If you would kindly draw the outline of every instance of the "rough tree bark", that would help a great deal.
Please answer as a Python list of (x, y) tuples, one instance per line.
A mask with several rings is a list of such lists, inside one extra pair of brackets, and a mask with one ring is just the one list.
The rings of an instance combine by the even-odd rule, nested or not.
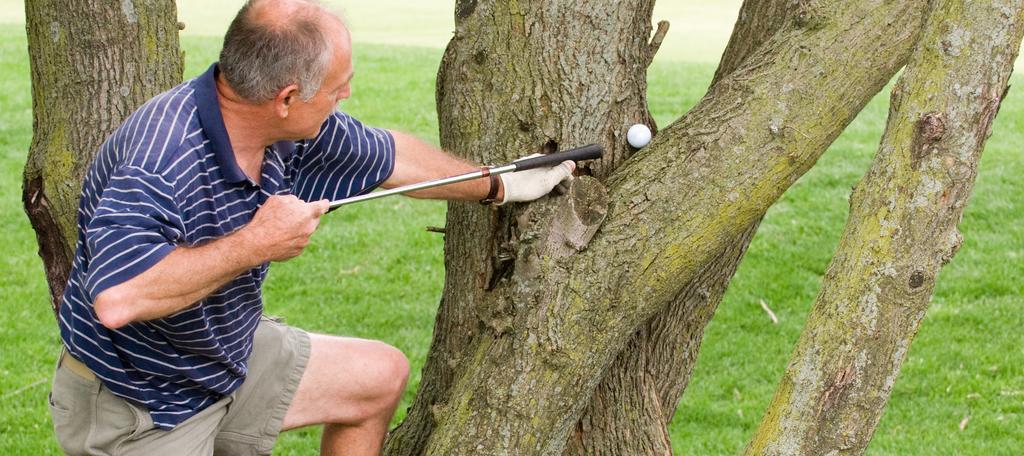
[(662, 132), (649, 147), (617, 168), (625, 156), (616, 135), (633, 119), (644, 119), (642, 71), (649, 59), (645, 39), (649, 34), (649, 8), (621, 10), (617, 2), (589, 2), (585, 8), (561, 4), (504, 5), (487, 2), (459, 3), (456, 35), (446, 52), (439, 78), (439, 109), (444, 147), (480, 161), (498, 161), (547, 144), (575, 145), (601, 138), (614, 152), (613, 157), (588, 171), (602, 180), (579, 178), (569, 196), (494, 212), (462, 203), (449, 206), (446, 288), (421, 389), (407, 420), (389, 439), (388, 451), (401, 454), (474, 452), (528, 454), (560, 452), (606, 368), (643, 323), (676, 299), (696, 275), (762, 216), (769, 205), (805, 171), (850, 120), (904, 62), (915, 41), (925, 6), (917, 1), (890, 2), (813, 2), (806, 17), (772, 36), (735, 71), (718, 83), (691, 113)]
[[(914, 0), (750, 0), (744, 3), (733, 37), (707, 96), (689, 113), (663, 131), (641, 154), (624, 146), (624, 128), (638, 122), (653, 124), (646, 107), (646, 72), (664, 29), (650, 39), (652, 2), (510, 2), (458, 0), (455, 36), (445, 53), (437, 84), (442, 145), (481, 163), (507, 161), (527, 153), (600, 141), (609, 152), (601, 162), (584, 166), (569, 193), (531, 204), (491, 209), (463, 203), (450, 204), (446, 242), (446, 283), (422, 384), (407, 420), (389, 438), (387, 451), (393, 454), (448, 454), (663, 453), (671, 450), (664, 428), (687, 381), (703, 331), (764, 212), (817, 158), (909, 57), (929, 5)], [(799, 448), (863, 448), (872, 432), (931, 290), (936, 270), (958, 239), (953, 233), (976, 170), (976, 160), (1005, 86), (1002, 70), (992, 66), (982, 80), (961, 84), (958, 96), (984, 98), (984, 103), (937, 109), (916, 90), (943, 87), (936, 76), (908, 76), (895, 100), (907, 116), (890, 124), (891, 159), (868, 174), (912, 178), (921, 195), (908, 199), (889, 186), (885, 197), (858, 189), (850, 222), (860, 222), (844, 240), (819, 299), (836, 302), (813, 315), (804, 338), (838, 354), (841, 367), (813, 365), (830, 361), (802, 340), (793, 364), (805, 366), (818, 377), (786, 377), (762, 430), (798, 429)], [(129, 0), (115, 5), (91, 1), (40, 0), (26, 4), (34, 95), (35, 135), (25, 175), (24, 203), (37, 233), (53, 297), (61, 294), (75, 241), (74, 220), (81, 177), (99, 143), (138, 104), (181, 80), (181, 62), (173, 2)], [(837, 272), (882, 249), (905, 254), (910, 248), (888, 240), (844, 253), (846, 246), (884, 229), (914, 239), (941, 239), (889, 268), (864, 269), (858, 295), (842, 294)], [(950, 30), (932, 36), (932, 62), (948, 70), (958, 59), (986, 57), (977, 37), (1020, 39), (1020, 3), (993, 12), (1016, 22), (1012, 32)], [(835, 332), (836, 315), (854, 322), (847, 345), (828, 344), (814, 332), (815, 324)], [(879, 351), (849, 351), (881, 332), (890, 337)], [(875, 305), (869, 319), (851, 305), (860, 295)], [(806, 404), (823, 404), (811, 421), (805, 418)], [(749, 450), (775, 445), (759, 436)], [(877, 413), (852, 428), (865, 409)], [(968, 7), (946, 3), (951, 15)], [(1000, 54), (997, 62), (1012, 62), (1012, 56)], [(938, 123), (942, 130), (914, 129)]]
[[(458, 1), (456, 8), (456, 34), (447, 49), (438, 76), (438, 109), (442, 147), (479, 162), (490, 163), (508, 161), (531, 151), (550, 151), (559, 147), (598, 142), (606, 144), (606, 157), (600, 165), (582, 164), (581, 174), (601, 174), (625, 160), (632, 152), (623, 144), (624, 129), (635, 123), (654, 124), (646, 108), (646, 69), (656, 50), (657, 41), (649, 43), (652, 1), (648, 0), (623, 10), (623, 18), (615, 5), (603, 4), (591, 11), (584, 5), (510, 5), (499, 2)], [(471, 345), (484, 331), (483, 320), (497, 327), (509, 324), (501, 319), (502, 309), (487, 303), (492, 290), (511, 270), (515, 252), (515, 216), (510, 208), (493, 211), (468, 204), (449, 203), (445, 253), (446, 278), (445, 291), (437, 317), (433, 343), (422, 374), (424, 379), (408, 417), (388, 442), (389, 454), (420, 454), (442, 412), (442, 407)], [(567, 43), (586, 43), (574, 52), (551, 52)]]
[(928, 307), (938, 270), (952, 258), (963, 240), (956, 228), (972, 189), (983, 147), (1003, 98), (1024, 32), (1024, 3), (1020, 0), (939, 0), (934, 2), (919, 44), (907, 68), (893, 90), (888, 125), (872, 167), (853, 191), (848, 222), (805, 328), (769, 408), (746, 453), (778, 455), (860, 455), (868, 446), (909, 348)]
[(744, 60), (786, 24), (789, 20), (806, 20), (812, 12), (811, 2), (797, 0), (745, 0), (742, 5), (728, 44), (724, 52), (714, 76), (713, 83), (721, 79), (739, 67)]
[(37, 236), (55, 311), (68, 277), (76, 239), (76, 216), (84, 173), (103, 140), (141, 103), (180, 82), (182, 75), (182, 56), (179, 51), (176, 9), (173, 0), (108, 2), (95, 0), (31, 0), (26, 2), (26, 21), (33, 90), (33, 138), (23, 178), (23, 203)]
[[(642, 326), (618, 355), (614, 363), (609, 367), (569, 439), (566, 454), (633, 454), (668, 454), (672, 452), (667, 427), (674, 416), (679, 399), (688, 384), (701, 344), (704, 332), (760, 223), (760, 218), (734, 240), (689, 283), (685, 285), (677, 298)], [(756, 49), (796, 16), (797, 8), (789, 8), (794, 0), (746, 0), (743, 5), (711, 86), (736, 69)]]

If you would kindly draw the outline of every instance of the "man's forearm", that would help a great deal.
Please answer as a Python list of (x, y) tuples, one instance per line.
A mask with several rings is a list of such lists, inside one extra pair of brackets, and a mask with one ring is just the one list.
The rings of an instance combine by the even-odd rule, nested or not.
[(196, 303), (242, 273), (263, 262), (249, 246), (248, 234), (244, 228), (233, 234), (198, 247), (178, 247), (152, 267), (133, 278), (101, 292), (94, 302), (95, 310), (101, 322), (109, 328), (117, 328), (132, 322), (157, 319), (174, 313)]
[[(395, 139), (396, 153), (395, 169), (391, 177), (384, 183), (383, 187), (392, 188), (471, 172), (479, 170), (479, 166), (458, 159), (410, 135), (395, 131), (390, 131)], [(490, 189), (490, 179), (482, 178), (454, 184), (411, 192), (406, 195), (418, 198), (449, 199), (477, 201), (486, 197)], [(499, 180), (496, 198), (500, 201), (503, 196), (503, 188)]]

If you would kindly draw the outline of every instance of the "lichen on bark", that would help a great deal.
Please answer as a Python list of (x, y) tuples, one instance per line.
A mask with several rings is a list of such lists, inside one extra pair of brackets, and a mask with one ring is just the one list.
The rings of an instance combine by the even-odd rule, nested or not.
[(77, 235), (76, 218), (81, 183), (86, 169), (104, 139), (133, 110), (151, 97), (181, 81), (182, 65), (178, 42), (176, 10), (173, 0), (108, 2), (89, 0), (36, 0), (26, 2), (26, 18), (33, 93), (33, 138), (23, 177), (23, 204), (37, 236), (51, 294), (52, 307), (55, 311), (69, 274)]
[(867, 448), (909, 348), (925, 314), (939, 268), (952, 257), (962, 240), (956, 228), (976, 177), (978, 161), (1009, 78), (1024, 32), (1024, 9), (1020, 0), (976, 2), (961, 0), (932, 1), (925, 29), (904, 74), (894, 88), (888, 125), (870, 170), (854, 189), (847, 224), (805, 328), (763, 422), (747, 448), (746, 454), (791, 455), (862, 454)]
[[(471, 261), (448, 262), (446, 289), (434, 342), (417, 403), (388, 445), (399, 454), (419, 453), (416, 441), (428, 440), (427, 453), (559, 453), (604, 371), (637, 329), (676, 297), (682, 288), (763, 215), (765, 209), (808, 168), (861, 108), (906, 60), (925, 8), (915, 1), (875, 4), (821, 1), (816, 10), (829, 18), (810, 27), (799, 25), (774, 35), (735, 71), (718, 83), (690, 114), (662, 131), (652, 144), (614, 169), (607, 162), (592, 170), (609, 191), (608, 216), (593, 240), (568, 263), (555, 263), (546, 279), (516, 284), (516, 262), (509, 280), (488, 291), (473, 287), (479, 275), (488, 276), (493, 246), (515, 241), (514, 253), (536, 245), (495, 233), (513, 232), (502, 227), (547, 203), (503, 209), (498, 215), (457, 203), (449, 208), (447, 252), (467, 252)], [(472, 14), (458, 25), (438, 80), (443, 144), (467, 156), (487, 162), (487, 150), (505, 151), (519, 143), (543, 144), (552, 138), (542, 126), (554, 125), (571, 138), (556, 143), (588, 142), (566, 119), (580, 119), (609, 130), (598, 137), (614, 138), (618, 122), (601, 121), (607, 98), (592, 99), (581, 95), (609, 90), (606, 66), (618, 64), (615, 58), (580, 65), (596, 55), (587, 45), (616, 50), (616, 45), (602, 45), (613, 33), (576, 43), (580, 30), (559, 27), (584, 13), (583, 23), (607, 17), (608, 4), (591, 5), (586, 12), (539, 8), (504, 13), (504, 5), (478, 2)], [(509, 326), (497, 334), (462, 309), (481, 306), (513, 310)], [(545, 46), (561, 49), (554, 63), (534, 55)], [(426, 421), (418, 407), (444, 410)], [(481, 35), (478, 27), (510, 23)], [(595, 119), (579, 116), (592, 105)], [(472, 58), (482, 50), (488, 50), (484, 59)], [(538, 27), (560, 32), (538, 34)], [(530, 42), (540, 36), (559, 40)], [(460, 125), (476, 123), (468, 132)]]

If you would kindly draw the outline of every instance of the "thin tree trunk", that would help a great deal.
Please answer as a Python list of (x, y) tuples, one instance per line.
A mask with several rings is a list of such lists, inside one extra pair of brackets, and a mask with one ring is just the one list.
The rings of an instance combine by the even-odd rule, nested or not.
[(34, 134), (23, 178), (23, 203), (37, 236), (55, 311), (68, 277), (77, 234), (76, 219), (81, 183), (86, 169), (104, 139), (129, 114), (144, 101), (179, 82), (182, 76), (182, 57), (179, 51), (176, 9), (173, 0), (105, 2), (93, 0), (31, 0), (26, 2), (26, 17), (33, 92)]
[[(670, 454), (672, 449), (667, 426), (674, 416), (680, 396), (687, 386), (698, 355), (705, 327), (713, 315), (760, 222), (759, 218), (698, 274), (665, 309), (649, 320), (633, 337), (610, 367), (595, 392), (569, 439), (566, 454), (606, 454), (611, 455)], [(791, 0), (746, 0), (742, 6), (735, 27), (712, 84), (731, 73), (758, 47), (786, 25), (790, 17), (784, 5)]]
[(746, 453), (778, 455), (859, 455), (865, 451), (886, 405), (903, 361), (925, 315), (939, 269), (953, 257), (962, 240), (956, 229), (976, 178), (978, 161), (1005, 92), (1024, 31), (1024, 7), (1021, 0), (939, 0), (934, 2), (919, 45), (893, 93), (888, 125), (871, 168), (852, 193), (850, 213), (844, 233), (805, 328), (773, 400)]
[[(641, 325), (666, 306), (715, 258), (754, 223), (785, 189), (811, 167), (821, 152), (902, 64), (916, 38), (925, 5), (908, 0), (877, 4), (870, 2), (820, 2), (809, 20), (772, 38), (710, 92), (690, 114), (662, 132), (652, 144), (601, 183), (591, 178), (579, 178), (569, 196), (496, 211), (459, 204), (451, 206), (447, 241), (448, 275), (434, 343), (416, 406), (389, 443), (389, 449), (404, 454), (422, 452), (419, 442), (429, 438), (426, 451), (433, 454), (472, 453), (549, 454), (560, 451), (607, 367)], [(517, 155), (550, 139), (567, 146), (615, 136), (643, 111), (642, 88), (619, 67), (642, 69), (647, 59), (629, 59), (648, 47), (645, 39), (626, 40), (637, 52), (624, 54), (615, 39), (638, 36), (617, 33), (610, 18), (634, 18), (624, 23), (643, 23), (641, 38), (649, 36), (649, 12), (591, 1), (584, 7), (545, 3), (522, 8), (464, 1), (458, 8), (460, 19), (439, 76), (442, 135), (446, 147), (480, 160), (492, 153)], [(600, 178), (621, 160), (619, 141), (613, 157), (591, 170)]]
[(649, 321), (636, 333), (609, 368), (570, 437), (566, 453), (575, 454), (639, 455), (672, 453), (667, 427), (674, 413), (680, 396), (687, 386), (699, 349), (704, 328), (711, 318), (756, 228), (756, 223), (751, 230), (746, 231), (692, 281), (686, 285), (676, 300)]

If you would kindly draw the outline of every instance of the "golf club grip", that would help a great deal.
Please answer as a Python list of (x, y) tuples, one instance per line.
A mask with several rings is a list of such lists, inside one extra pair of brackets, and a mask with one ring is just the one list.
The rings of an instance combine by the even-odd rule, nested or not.
[(551, 167), (557, 165), (566, 160), (579, 161), (595, 159), (601, 158), (603, 154), (603, 147), (597, 144), (592, 144), (573, 149), (561, 151), (546, 155), (524, 159), (513, 163), (516, 167), (516, 171), (520, 171), (542, 167)]

